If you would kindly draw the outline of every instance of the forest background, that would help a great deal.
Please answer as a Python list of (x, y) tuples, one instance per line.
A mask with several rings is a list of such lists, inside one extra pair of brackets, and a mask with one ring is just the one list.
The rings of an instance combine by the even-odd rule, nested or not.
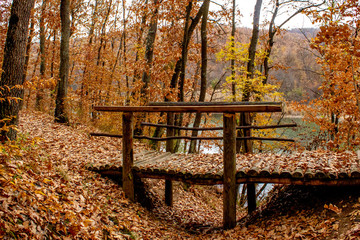
[[(3, 66), (1, 104), (20, 105), (24, 108), (34, 109), (54, 114), (57, 121), (68, 123), (70, 118), (73, 122), (92, 122), (105, 131), (118, 132), (119, 118), (104, 114), (100, 116), (91, 109), (95, 105), (143, 105), (153, 102), (254, 101), (296, 101), (294, 109), (307, 119), (319, 125), (325, 136), (323, 140), (330, 140), (331, 148), (356, 148), (360, 142), (358, 138), (358, 122), (360, 106), (358, 92), (358, 47), (359, 7), (356, 1), (350, 0), (303, 1), (257, 0), (254, 11), (252, 29), (241, 27), (241, 2), (230, 1), (212, 2), (207, 0), (198, 2), (186, 0), (182, 1), (149, 0), (141, 1), (119, 1), (79, 0), (67, 1), (36, 0), (28, 20), (28, 29), (23, 37), (26, 41), (24, 59), (24, 74), (17, 84), (6, 82), (6, 61), (4, 57), (8, 25), (11, 12), (11, 1), (1, 1), (0, 6), (0, 62)], [(295, 29), (287, 30), (285, 25), (300, 13), (306, 15), (321, 28)], [(2, 112), (2, 132), (13, 138), (9, 133), (17, 121), (17, 111), (10, 113)], [(211, 125), (199, 115), (177, 115), (174, 124), (199, 126), (201, 121)], [(268, 123), (269, 116), (253, 115), (250, 122), (261, 125)], [(139, 122), (145, 118), (158, 122), (166, 122), (163, 115), (146, 115), (139, 118)], [(137, 123), (136, 129), (139, 134), (147, 131)], [(191, 143), (188, 151), (195, 152), (195, 143)], [(162, 131), (158, 129), (150, 134), (161, 135)], [(267, 18), (260, 22), (260, 17), (266, 13)], [(267, 135), (271, 133), (257, 132), (253, 134)], [(67, 41), (68, 46), (61, 45)]]
[[(360, 49), (358, 32), (360, 24), (360, 8), (357, 0), (256, 0), (252, 29), (241, 26), (241, 1), (145, 0), (140, 1), (92, 0), (7, 0), (0, 2), (0, 63), (2, 67), (0, 85), (0, 158), (1, 208), (0, 235), (18, 239), (30, 236), (80, 237), (91, 239), (118, 234), (123, 238), (132, 238), (133, 233), (161, 237), (164, 221), (160, 224), (137, 205), (129, 203), (117, 185), (86, 170), (84, 166), (119, 151), (119, 141), (93, 140), (81, 131), (81, 123), (94, 125), (103, 131), (118, 133), (121, 129), (121, 115), (99, 114), (93, 111), (93, 105), (145, 105), (151, 102), (186, 102), (227, 101), (242, 102), (277, 101), (286, 102), (286, 113), (297, 114), (302, 118), (316, 124), (319, 129), (311, 145), (312, 149), (321, 147), (332, 150), (357, 150), (360, 143), (359, 129), (360, 121), (359, 71)], [(175, 124), (194, 126), (216, 124), (210, 115), (176, 115)], [(151, 130), (140, 126), (140, 121), (166, 122), (165, 115), (137, 115), (136, 130), (138, 134), (162, 135), (161, 129)], [(300, 13), (306, 14), (319, 27), (304, 29), (286, 29), (287, 23)], [(256, 114), (237, 122), (258, 125), (277, 124), (283, 116)], [(308, 229), (314, 232), (313, 226), (320, 226), (318, 236), (323, 235), (327, 225), (336, 230), (339, 224), (329, 225), (328, 219), (318, 225), (304, 218), (303, 223), (311, 225)], [(35, 135), (16, 134), (20, 108), (37, 111), (24, 111), (22, 129)], [(255, 152), (279, 147), (289, 151), (289, 145), (263, 145), (255, 143)], [(194, 142), (187, 145), (178, 143), (176, 148), (192, 152), (199, 150), (199, 144)], [(255, 136), (272, 136), (283, 134), (278, 132), (252, 131)], [(69, 131), (75, 129), (52, 123), (52, 119), (58, 122), (80, 127), (80, 131)], [(193, 206), (193, 202), (183, 197), (183, 203), (187, 202)], [(289, 226), (283, 228), (292, 231), (298, 228)], [(207, 134), (193, 131), (192, 136)], [(249, 228), (244, 235), (256, 232)], [(301, 219), (297, 212), (294, 223)], [(41, 141), (38, 136), (46, 130)], [(180, 211), (179, 216), (184, 217), (184, 211)], [(284, 218), (277, 225), (283, 226)], [(261, 19), (265, 12), (268, 17)], [(77, 148), (70, 151), (69, 146)]]

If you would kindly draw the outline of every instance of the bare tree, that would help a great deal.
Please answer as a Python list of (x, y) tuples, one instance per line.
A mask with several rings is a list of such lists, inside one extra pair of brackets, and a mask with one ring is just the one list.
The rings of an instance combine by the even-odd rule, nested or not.
[[(318, 7), (324, 4), (325, 0), (317, 4), (312, 2), (311, 0), (298, 1), (294, 0), (284, 1), (276, 0), (275, 3), (274, 8), (270, 22), (269, 26), (266, 53), (263, 64), (264, 68), (264, 75), (263, 84), (266, 84), (268, 81), (269, 74), (271, 67), (269, 64), (269, 60), (272, 50), (274, 44), (274, 40), (275, 36), (282, 27), (294, 17), (299, 14), (310, 8)], [(294, 3), (306, 4), (301, 7), (300, 7), (287, 18), (277, 26), (275, 25), (275, 21), (279, 13), (279, 9), (283, 6), (283, 7), (290, 4), (294, 6)]]

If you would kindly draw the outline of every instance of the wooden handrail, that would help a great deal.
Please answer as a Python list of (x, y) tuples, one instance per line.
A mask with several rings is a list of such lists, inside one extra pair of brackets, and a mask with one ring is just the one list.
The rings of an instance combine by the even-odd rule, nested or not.
[(197, 112), (220, 113), (225, 113), (248, 112), (281, 112), (282, 110), (281, 105), (277, 104), (270, 105), (258, 104), (254, 103), (253, 105), (216, 105), (212, 106), (208, 105), (202, 106), (204, 105), (192, 105), (170, 106), (94, 106), (94, 110), (100, 111), (113, 112)]
[(186, 127), (173, 125), (161, 124), (157, 124), (145, 122), (141, 122), (141, 125), (145, 126), (158, 127), (163, 127), (169, 129), (189, 130), (207, 131), (216, 130), (223, 130), (223, 127), (208, 127), (204, 128), (196, 127)]
[[(187, 127), (171, 125), (162, 124), (158, 124), (143, 122), (141, 122), (141, 125), (146, 126), (158, 127), (162, 127), (170, 129), (189, 130), (206, 131), (219, 130), (223, 130), (223, 127), (202, 127), (204, 128), (196, 127)], [(251, 126), (237, 126), (236, 129), (269, 129), (280, 128), (293, 127), (297, 127), (297, 124), (295, 123), (291, 124), (273, 125), (259, 126), (255, 126), (257, 125)]]
[(283, 104), (280, 102), (151, 102), (147, 104), (149, 105), (147, 106), (219, 106), (244, 105), (242, 106), (251, 105), (277, 105), (281, 106)]
[[(183, 136), (163, 137), (150, 137), (142, 135), (134, 135), (133, 138), (136, 139), (145, 139), (157, 141), (164, 141), (176, 139), (195, 140), (223, 140), (223, 137), (199, 137)], [(278, 141), (295, 142), (295, 140), (294, 139), (280, 138), (276, 138), (256, 137), (238, 137), (235, 139), (240, 140), (253, 140), (274, 141)], [(121, 138), (124, 136), (122, 135), (115, 134), (101, 133), (90, 133), (90, 136), (101, 136), (110, 137)]]

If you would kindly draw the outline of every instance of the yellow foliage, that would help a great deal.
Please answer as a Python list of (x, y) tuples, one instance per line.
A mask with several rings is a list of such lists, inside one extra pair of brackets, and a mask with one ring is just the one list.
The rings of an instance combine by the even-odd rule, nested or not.
[[(268, 84), (269, 83), (264, 84), (263, 81), (265, 78), (261, 71), (260, 72), (257, 68), (253, 74), (253, 78), (249, 79), (247, 69), (247, 62), (249, 61), (248, 52), (249, 44), (243, 44), (239, 42), (234, 42), (231, 36), (224, 48), (216, 54), (218, 61), (224, 61), (235, 60), (234, 70), (234, 74), (230, 74), (226, 79), (226, 82), (223, 89), (223, 93), (226, 97), (226, 101), (231, 101), (233, 98), (232, 94), (231, 89), (232, 84), (235, 84), (236, 90), (236, 99), (241, 99), (241, 97), (250, 85), (250, 93), (252, 101), (265, 101), (269, 100), (274, 101), (283, 101), (283, 94), (277, 91), (279, 87), (278, 85)], [(266, 52), (261, 49), (256, 53), (255, 67), (261, 64), (261, 63), (266, 56)], [(247, 85), (245, 88), (245, 84)]]

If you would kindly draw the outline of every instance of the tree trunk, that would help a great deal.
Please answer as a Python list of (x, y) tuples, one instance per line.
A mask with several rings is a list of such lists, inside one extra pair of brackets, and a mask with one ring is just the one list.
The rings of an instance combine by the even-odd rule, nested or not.
[[(187, 7), (185, 23), (184, 34), (182, 44), (182, 54), (181, 58), (177, 60), (175, 67), (175, 71), (172, 77), (171, 81), (170, 88), (176, 88), (178, 84), (178, 81), (180, 73), (183, 68), (182, 65), (187, 63), (184, 60), (185, 56), (187, 59), (188, 50), (188, 46), (192, 35), (203, 14), (204, 8), (204, 4), (202, 5), (194, 19), (193, 17), (189, 28), (190, 15), (192, 7), (192, 1), (190, 1), (188, 6)], [(169, 99), (165, 99), (166, 102)]]
[[(247, 64), (247, 77), (245, 83), (244, 89), (242, 95), (242, 101), (249, 101), (250, 99), (251, 92), (250, 79), (254, 77), (255, 65), (256, 50), (259, 36), (259, 26), (260, 16), (261, 10), (262, 0), (257, 0), (254, 11), (253, 25), (253, 29), (249, 49), (249, 60)], [(249, 113), (240, 113), (240, 125), (246, 126), (247, 125), (251, 125), (251, 117)], [(244, 140), (242, 148), (244, 152), (252, 152), (252, 142), (248, 140)], [(251, 137), (250, 129), (243, 129), (243, 136)]]
[[(251, 92), (250, 88), (250, 79), (254, 77), (255, 65), (256, 50), (259, 36), (259, 25), (262, 0), (257, 0), (254, 11), (253, 28), (252, 36), (249, 48), (249, 60), (247, 66), (247, 78), (245, 83), (245, 87), (243, 92), (242, 101), (249, 101)], [(248, 184), (247, 187), (248, 209), (249, 213), (253, 212), (256, 208), (256, 201), (255, 184)], [(240, 113), (240, 124), (244, 126), (251, 125), (252, 120), (251, 119), (250, 113)], [(243, 151), (247, 153), (252, 153), (253, 149), (252, 148), (252, 141), (248, 141), (244, 141)], [(250, 137), (251, 133), (250, 129), (244, 129), (243, 136)]]
[(274, 29), (275, 19), (276, 19), (279, 7), (279, 1), (277, 0), (275, 4), (275, 7), (269, 27), (268, 39), (266, 51), (264, 60), (263, 64), (264, 68), (264, 75), (263, 84), (266, 84), (268, 80), (270, 68), (269, 63), (269, 59), (271, 54), (272, 48), (274, 44), (274, 37), (276, 33), (276, 31), (278, 30)]
[(61, 34), (60, 57), (60, 63), (59, 76), (60, 78), (57, 85), (57, 91), (55, 113), (55, 121), (61, 123), (69, 123), (68, 116), (66, 110), (65, 102), (67, 95), (68, 82), (69, 70), (69, 52), (70, 30), (70, 0), (61, 0), (60, 10), (61, 22)]
[[(123, 9), (123, 32), (122, 36), (123, 52), (123, 67), (125, 72), (126, 88), (126, 95), (125, 104), (128, 105), (130, 104), (130, 100), (132, 93), (131, 95), (130, 88), (129, 77), (127, 74), (127, 51), (126, 44), (127, 32), (127, 28), (125, 14), (126, 5), (125, 4), (125, 0), (122, 1)], [(136, 57), (138, 57), (137, 55)], [(120, 44), (121, 46), (121, 43)], [(120, 89), (119, 90), (120, 92)]]
[(26, 49), (25, 61), (24, 70), (23, 82), (25, 82), (27, 75), (27, 71), (30, 58), (30, 54), (32, 39), (34, 35), (34, 31), (35, 19), (33, 15), (33, 13), (31, 17), (30, 30), (27, 42)]
[[(193, 6), (193, 2), (194, 1), (190, 0), (186, 8), (186, 12), (184, 29), (184, 33), (183, 37), (182, 46), (181, 58), (177, 62), (175, 67), (175, 71), (172, 78), (170, 86), (176, 88), (176, 84), (180, 92), (178, 92), (178, 101), (183, 103), (184, 99), (184, 83), (186, 67), (188, 52), (188, 47), (192, 33), (189, 27), (190, 23), (191, 11)], [(175, 115), (175, 125), (181, 125), (183, 119), (183, 115), (184, 114), (180, 113)], [(174, 148), (175, 152), (177, 152), (180, 145), (180, 140), (176, 140)], [(180, 135), (180, 130), (175, 129), (175, 136)], [(202, 12), (199, 16), (198, 22), (202, 16)], [(191, 25), (193, 25), (193, 21)]]
[[(0, 85), (1, 97), (6, 100), (0, 102), (0, 127), (0, 140), (3, 141), (8, 139), (12, 140), (16, 139), (17, 135), (16, 128), (11, 127), (18, 124), (18, 114), (20, 107), (20, 98), (23, 98), (23, 93), (22, 86), (24, 78), (25, 52), (28, 32), (28, 28), (31, 11), (34, 5), (34, 0), (14, 0), (12, 5), (4, 51), (4, 55)], [(5, 121), (4, 119), (11, 119)]]
[[(188, 48), (190, 41), (192, 35), (204, 12), (205, 6), (204, 2), (200, 8), (195, 18), (190, 18), (191, 14), (192, 6), (192, 1), (190, 1), (186, 9), (186, 15), (184, 31), (184, 35), (182, 43), (182, 56), (177, 62), (175, 67), (175, 71), (172, 77), (170, 88), (174, 88), (178, 87), (179, 91), (178, 97), (178, 101), (184, 101), (184, 83), (186, 67), (188, 52)], [(183, 114), (181, 113), (175, 116), (175, 125), (181, 125), (183, 118)], [(175, 144), (175, 152), (179, 147), (180, 141), (178, 140)], [(179, 135), (181, 131), (177, 130), (175, 132), (175, 136)], [(190, 20), (192, 20), (191, 25)]]
[[(232, 85), (232, 89), (233, 101), (236, 102), (236, 92), (235, 73), (235, 65), (234, 50), (232, 50), (232, 54), (231, 55), (233, 56), (230, 62), (231, 67)], [(232, 19), (232, 23), (231, 40), (231, 44), (233, 49), (235, 46), (235, 34), (236, 30), (235, 23), (235, 19), (236, 13), (235, 15), (236, 9), (236, 0), (233, 0)]]
[[(104, 67), (105, 65), (105, 61), (103, 60), (102, 53), (102, 49), (105, 50), (106, 48), (107, 43), (106, 34), (106, 26), (108, 22), (112, 7), (112, 0), (110, 0), (108, 4), (108, 7), (101, 30), (100, 43), (98, 50), (97, 62), (96, 66), (97, 66), (98, 71)], [(103, 104), (103, 90), (102, 92), (103, 86), (103, 78), (101, 75), (99, 83), (100, 87), (97, 92), (98, 92), (98, 96), (94, 96), (94, 98), (98, 100), (94, 102), (98, 104)], [(95, 112), (91, 115), (96, 118), (97, 114)], [(97, 78), (98, 76), (95, 78), (95, 82), (98, 82)]]
[(262, 1), (263, 0), (257, 0), (255, 7), (254, 13), (253, 26), (252, 36), (249, 48), (249, 60), (247, 64), (247, 80), (246, 80), (242, 98), (242, 101), (249, 101), (251, 92), (250, 88), (251, 88), (249, 84), (250, 84), (249, 79), (253, 78), (254, 73), (255, 69), (255, 59), (256, 51), (259, 35), (259, 24)]
[[(137, 45), (135, 57), (135, 64), (138, 63), (139, 59), (140, 51), (140, 46), (142, 46), (142, 40), (145, 26), (147, 18), (147, 15), (144, 10), (143, 14), (141, 18), (143, 20), (141, 20), (139, 32), (137, 38)], [(139, 70), (135, 68), (133, 78), (133, 83), (140, 79), (141, 75), (140, 71), (137, 71)], [(148, 4), (148, 0), (145, 0), (144, 4), (145, 6)], [(130, 99), (131, 93), (130, 92), (129, 96)], [(128, 86), (129, 86), (128, 82), (127, 85)], [(127, 91), (129, 91), (128, 89)]]
[(44, 110), (42, 104), (43, 106), (44, 90), (42, 85), (41, 87), (41, 82), (45, 77), (46, 66), (45, 41), (45, 13), (47, 0), (43, 0), (41, 8), (40, 25), (40, 79), (38, 80), (36, 96), (35, 109), (39, 111), (43, 111)]
[(88, 115), (90, 110), (88, 108), (87, 104), (89, 99), (88, 98), (90, 90), (89, 89), (89, 84), (87, 79), (89, 74), (88, 73), (88, 64), (89, 66), (92, 59), (91, 58), (92, 46), (94, 39), (94, 34), (95, 26), (98, 20), (98, 10), (99, 0), (95, 0), (94, 9), (92, 13), (92, 18), (88, 36), (88, 50), (86, 54), (85, 55), (85, 61), (82, 77), (80, 89), (80, 101), (79, 106), (80, 112), (84, 117), (84, 115)]
[[(204, 2), (204, 6), (205, 6), (202, 19), (201, 30), (201, 78), (200, 91), (199, 102), (204, 102), (206, 94), (207, 76), (207, 26), (208, 14), (209, 10), (210, 0), (205, 0)], [(202, 114), (199, 112), (197, 112), (195, 118), (194, 124), (193, 127), (199, 127), (199, 126), (201, 122), (201, 118)], [(196, 152), (196, 140), (192, 140), (190, 144), (190, 147), (189, 152), (192, 153)], [(193, 137), (197, 137), (198, 133), (199, 132), (195, 130), (191, 132)]]
[(50, 68), (50, 77), (53, 78), (54, 76), (54, 70), (56, 55), (56, 47), (57, 33), (57, 29), (54, 29), (53, 32), (53, 37), (52, 56)]
[(143, 85), (141, 89), (141, 92), (144, 98), (145, 104), (148, 102), (148, 87), (150, 80), (150, 71), (153, 59), (154, 51), (154, 45), (157, 31), (158, 17), (158, 0), (154, 0), (154, 2), (155, 8), (151, 18), (150, 29), (149, 27), (148, 34), (146, 40), (146, 45), (145, 56), (146, 64), (145, 68), (143, 72), (142, 79)]
[[(30, 30), (29, 35), (27, 40), (26, 49), (25, 62), (24, 66), (23, 83), (26, 81), (27, 75), (28, 65), (29, 65), (32, 39), (34, 35), (34, 32), (35, 20), (33, 12), (32, 11), (31, 17)], [(26, 108), (28, 108), (28, 107), (30, 96), (27, 99)], [(25, 96), (24, 94), (24, 98), (21, 104), (22, 105), (21, 108), (22, 108), (25, 101)], [(28, 91), (29, 96), (31, 93), (31, 86)]]

